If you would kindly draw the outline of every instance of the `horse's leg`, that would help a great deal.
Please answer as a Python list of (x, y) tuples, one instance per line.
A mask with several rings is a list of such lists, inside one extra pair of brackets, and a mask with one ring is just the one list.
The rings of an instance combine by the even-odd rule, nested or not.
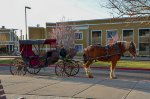
[(110, 68), (110, 78), (112, 79), (116, 79), (117, 78), (115, 74), (115, 69), (117, 62), (116, 61), (112, 61), (112, 64)]
[(85, 68), (86, 75), (87, 77), (92, 78), (93, 78), (92, 72), (90, 68), (90, 64), (92, 63), (92, 60), (90, 60), (85, 64), (83, 64), (84, 70)]

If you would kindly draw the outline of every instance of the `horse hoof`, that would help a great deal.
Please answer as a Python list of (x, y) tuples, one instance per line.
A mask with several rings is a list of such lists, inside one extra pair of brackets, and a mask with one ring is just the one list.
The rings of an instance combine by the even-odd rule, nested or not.
[(117, 79), (117, 77), (113, 77), (113, 79)]
[(95, 78), (91, 75), (87, 76), (90, 78)]
[(110, 79), (117, 79), (117, 77), (110, 77)]

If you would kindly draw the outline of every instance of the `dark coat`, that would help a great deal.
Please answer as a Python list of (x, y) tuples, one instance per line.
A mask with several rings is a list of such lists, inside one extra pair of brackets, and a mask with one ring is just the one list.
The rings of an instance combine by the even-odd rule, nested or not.
[(66, 57), (67, 52), (66, 51), (63, 47), (60, 51), (60, 56), (62, 57)]

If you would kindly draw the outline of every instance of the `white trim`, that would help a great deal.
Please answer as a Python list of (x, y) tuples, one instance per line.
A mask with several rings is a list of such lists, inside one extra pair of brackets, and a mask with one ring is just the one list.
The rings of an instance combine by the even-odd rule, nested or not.
[[(99, 24), (81, 24), (81, 25), (69, 25), (69, 26), (86, 26), (86, 25), (89, 25), (89, 26), (97, 26), (97, 25), (107, 25), (107, 24), (130, 24), (130, 23), (144, 23), (144, 22), (150, 22), (150, 21), (134, 21), (134, 22), (113, 22), (113, 23), (110, 23), (108, 22), (108, 23), (99, 23)], [(55, 27), (55, 26), (46, 26), (46, 27)], [(77, 21), (77, 22), (80, 22), (80, 21)], [(97, 20), (98, 21), (98, 20)], [(106, 21), (107, 21), (107, 20)], [(76, 21), (75, 21), (76, 22)]]
[(95, 31), (100, 31), (101, 33), (101, 38), (100, 36), (101, 41), (100, 42), (102, 46), (102, 30), (91, 30), (91, 39), (90, 37), (91, 41), (90, 39), (90, 44), (92, 44), (92, 32)]
[(80, 45), (82, 46), (82, 51), (78, 51), (81, 52), (83, 52), (83, 44), (74, 44), (74, 49), (75, 47), (75, 46)]
[(86, 41), (87, 43), (86, 47), (89, 46), (89, 41), (90, 43), (89, 39), (90, 33), (89, 27), (88, 25), (87, 33), (85, 33), (86, 37)]
[(1, 45), (15, 45), (13, 44), (0, 44)]
[(150, 28), (137, 28), (140, 29), (150, 29)]
[(6, 32), (1, 32), (0, 30), (0, 34), (3, 33), (3, 34), (12, 33), (10, 31)]
[(139, 46), (140, 48), (139, 42), (140, 44), (139, 38), (140, 38), (139, 34), (139, 30), (142, 29), (149, 29), (150, 31), (150, 28), (138, 28), (138, 54), (139, 52)]
[(72, 29), (79, 30), (86, 30), (90, 27), (86, 26), (79, 26), (81, 27), (77, 26), (79, 27), (75, 27)]
[[(144, 18), (148, 18), (146, 17), (124, 17), (118, 18), (120, 17), (116, 17), (112, 18), (108, 18), (98, 19), (84, 20), (80, 20), (68, 21), (64, 21), (67, 22), (78, 22), (91, 21), (101, 21), (105, 20), (118, 19), (131, 19)], [(46, 22), (46, 24), (56, 24), (51, 22), (50, 22)], [(59, 23), (63, 23), (61, 22), (56, 22)]]
[(82, 38), (80, 39), (76, 39), (75, 37), (75, 40), (83, 40), (84, 36), (83, 38), (83, 32), (79, 31), (80, 32), (74, 32), (74, 37), (76, 33), (81, 33), (82, 34)]

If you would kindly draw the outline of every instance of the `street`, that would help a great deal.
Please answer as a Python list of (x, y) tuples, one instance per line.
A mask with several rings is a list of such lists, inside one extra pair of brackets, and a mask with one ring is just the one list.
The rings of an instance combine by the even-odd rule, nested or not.
[(79, 99), (90, 99), (94, 98), (101, 99), (147, 99), (147, 97), (150, 97), (150, 72), (148, 71), (129, 71), (117, 70), (116, 73), (118, 77), (118, 79), (109, 79), (109, 70), (93, 69), (94, 78), (90, 79), (86, 77), (84, 72), (81, 68), (79, 74), (74, 77), (57, 77), (55, 74), (54, 69), (53, 67), (45, 68), (45, 70), (42, 69), (39, 74), (35, 75), (32, 75), (28, 73), (24, 76), (14, 76), (10, 74), (8, 66), (0, 66), (0, 79), (2, 82), (7, 99), (16, 99), (19, 97), (24, 97), (27, 99)]

